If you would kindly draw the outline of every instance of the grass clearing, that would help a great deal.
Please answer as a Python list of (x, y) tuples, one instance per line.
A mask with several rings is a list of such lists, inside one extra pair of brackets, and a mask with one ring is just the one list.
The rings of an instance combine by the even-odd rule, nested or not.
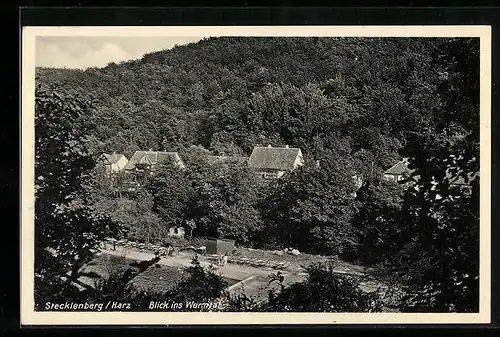
[[(144, 291), (150, 291), (160, 293), (166, 292), (174, 287), (177, 282), (181, 280), (184, 274), (180, 268), (166, 265), (155, 264), (134, 278), (130, 282), (137, 290)], [(139, 262), (139, 260), (116, 256), (103, 253), (97, 257), (86, 265), (82, 270), (83, 274), (90, 275), (94, 273), (95, 277), (83, 276), (81, 280), (90, 285), (94, 284), (92, 279), (101, 278), (105, 278), (115, 271), (124, 272), (131, 267), (130, 264), (134, 262)], [(223, 277), (229, 286), (242, 281), (235, 278)]]
[(133, 286), (139, 290), (143, 291), (147, 291), (163, 293), (173, 288), (177, 282), (181, 280), (183, 276), (182, 272), (179, 268), (157, 264), (152, 266), (142, 273), (137, 276), (130, 282)]
[[(179, 268), (163, 265), (155, 264), (129, 282), (139, 290), (151, 290), (155, 292), (164, 292), (172, 288), (182, 277), (182, 273)], [(92, 278), (105, 278), (114, 272), (124, 272), (130, 268), (135, 268), (129, 265), (134, 262), (141, 262), (138, 260), (114, 256), (103, 253), (86, 265), (82, 270), (84, 275), (88, 274), (97, 275)], [(92, 285), (92, 280), (88, 277), (84, 277), (84, 282)]]

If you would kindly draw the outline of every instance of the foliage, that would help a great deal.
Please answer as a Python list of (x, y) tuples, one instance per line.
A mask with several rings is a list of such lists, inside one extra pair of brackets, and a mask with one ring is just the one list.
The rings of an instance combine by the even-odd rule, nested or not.
[(294, 312), (373, 312), (381, 311), (381, 302), (376, 292), (372, 293), (366, 293), (360, 289), (357, 281), (346, 276), (336, 274), (332, 265), (311, 265), (307, 267), (308, 277), (306, 281), (293, 284), (287, 287), (282, 286), (279, 292), (270, 291), (268, 301), (265, 305), (265, 311)]
[(398, 248), (399, 233), (402, 229), (400, 216), (403, 188), (395, 182), (380, 179), (373, 180), (368, 184), (364, 185), (357, 193), (357, 200), (363, 205), (355, 215), (352, 220), (352, 224), (357, 229), (359, 245), (357, 251), (357, 259), (366, 265), (369, 265), (383, 262), (390, 257)]
[(174, 227), (186, 225), (185, 220), (188, 208), (192, 200), (194, 192), (189, 179), (185, 170), (171, 163), (158, 164), (155, 168), (155, 173), (147, 187), (153, 197), (153, 207), (152, 211), (157, 214), (162, 219), (165, 226), (170, 227)]
[[(479, 177), (475, 174), (479, 173), (478, 90), (478, 40), (457, 40), (451, 39), (438, 50), (437, 61), (443, 71), (439, 93), (443, 101), (442, 108), (435, 118), (440, 121), (433, 128), (411, 133), (411, 141), (402, 151), (410, 160), (410, 164), (415, 170), (413, 177), (415, 181), (413, 188), (408, 189), (405, 195), (402, 210), (401, 223), (405, 225), (398, 238), (401, 245), (389, 262), (392, 270), (407, 279), (406, 286), (405, 310), (416, 311), (444, 311), (473, 312), (479, 309)], [(462, 178), (469, 186), (457, 187), (450, 183), (457, 178)]]
[(335, 154), (329, 153), (330, 160), (325, 160), (319, 167), (313, 162), (297, 169), (277, 182), (262, 206), (268, 230), (272, 233), (267, 237), (276, 237), (288, 246), (293, 246), (305, 251), (313, 251), (317, 253), (334, 254), (342, 253), (352, 243), (353, 229), (350, 224), (350, 220), (355, 211), (355, 201), (353, 195), (355, 191), (353, 179), (354, 171), (347, 160), (333, 159)]
[[(112, 272), (106, 277), (96, 282), (95, 289), (86, 293), (86, 301), (98, 303), (105, 301), (116, 301), (124, 303), (131, 303), (135, 311), (151, 311), (149, 306), (152, 301), (157, 302), (180, 303), (184, 306), (178, 310), (187, 311), (195, 311), (200, 310), (195, 308), (188, 308), (185, 304), (189, 301), (200, 303), (206, 303), (217, 300), (222, 294), (227, 285), (226, 281), (211, 268), (205, 269), (201, 266), (196, 256), (192, 259), (192, 265), (183, 271), (183, 276), (177, 280), (165, 280), (165, 282), (175, 282), (174, 286), (169, 286), (167, 291), (163, 292), (159, 292), (154, 289), (144, 290), (138, 290), (131, 281), (135, 278), (143, 273), (149, 268), (153, 268), (154, 263), (158, 262), (159, 258), (157, 257), (149, 261), (142, 261), (138, 264), (141, 268), (132, 268), (130, 267), (125, 270), (116, 270)], [(162, 310), (171, 310), (169, 307)]]
[(233, 162), (227, 163), (216, 163), (210, 166), (205, 170), (204, 175), (198, 175), (194, 182), (195, 196), (193, 206), (190, 211), (190, 218), (196, 222), (196, 234), (235, 239), (242, 243), (250, 243), (253, 236), (259, 233), (262, 226), (262, 221), (257, 206), (259, 185), (256, 177), (244, 164)]
[[(92, 181), (91, 171), (96, 163), (88, 150), (89, 140), (86, 133), (91, 132), (93, 125), (91, 118), (93, 112), (91, 103), (83, 99), (76, 98), (56, 92), (37, 89), (35, 104), (35, 133), (36, 137), (35, 150), (35, 267), (36, 301), (46, 300), (55, 294), (65, 292), (64, 288), (78, 278), (78, 273), (82, 265), (93, 257), (93, 249), (97, 248), (101, 240), (112, 232), (112, 224), (106, 215), (95, 211), (87, 198), (88, 194), (84, 187), (86, 182)], [(66, 276), (65, 284), (61, 285), (61, 276)]]
[(227, 287), (227, 283), (222, 278), (222, 277), (216, 274), (212, 266), (209, 266), (206, 271), (200, 264), (196, 256), (192, 259), (192, 265), (183, 271), (187, 274), (186, 278), (179, 282), (174, 289), (170, 291), (169, 298), (177, 302), (193, 301), (202, 303), (218, 299), (222, 292)]
[[(353, 134), (354, 150), (364, 148), (371, 151), (381, 160), (380, 165), (388, 165), (397, 150), (392, 146), (405, 140), (406, 130), (416, 130), (428, 121), (436, 103), (435, 87), (437, 79), (433, 63), (433, 50), (443, 41), (439, 39), (317, 38), (253, 38), (225, 37), (205, 39), (197, 43), (145, 55), (143, 59), (105, 67), (101, 69), (93, 68), (83, 71), (56, 69), (37, 69), (37, 82), (46, 87), (60, 87), (72, 92), (76, 91), (94, 98), (100, 103), (95, 116), (97, 123), (95, 134), (101, 151), (119, 151), (131, 155), (135, 150), (148, 148), (174, 150), (199, 144), (218, 153), (249, 155), (253, 146), (266, 144), (298, 146), (307, 151), (313, 151), (314, 137), (330, 138), (334, 133)], [(373, 140), (367, 139), (366, 134), (373, 134)], [(380, 141), (387, 145), (380, 148)]]

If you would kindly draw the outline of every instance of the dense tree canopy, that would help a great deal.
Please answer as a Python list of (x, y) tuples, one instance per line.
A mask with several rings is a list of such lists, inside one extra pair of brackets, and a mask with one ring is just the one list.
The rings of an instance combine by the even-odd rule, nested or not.
[(35, 165), (35, 281), (39, 289), (45, 289), (43, 295), (47, 301), (52, 296), (58, 296), (65, 288), (62, 283), (69, 284), (78, 278), (80, 268), (93, 257), (93, 251), (105, 237), (113, 233), (114, 229), (107, 213), (96, 211), (91, 202), (86, 186), (98, 184), (91, 172), (95, 164), (95, 160), (89, 151), (89, 141), (87, 134), (94, 125), (92, 120), (93, 110), (89, 101), (64, 95), (59, 92), (36, 90), (35, 112), (36, 114), (35, 127), (36, 138)]
[[(217, 151), (242, 152), (248, 155), (255, 145), (288, 145), (300, 147), (308, 153), (315, 156), (315, 141), (320, 139), (326, 142), (335, 134), (352, 136), (353, 150), (365, 149), (373, 152), (377, 165), (384, 167), (394, 161), (400, 143), (404, 141), (409, 130), (417, 130), (428, 122), (433, 111), (439, 103), (435, 94), (438, 78), (432, 62), (434, 50), (444, 41), (439, 39), (317, 38), (209, 38), (194, 44), (176, 47), (169, 51), (147, 54), (140, 60), (110, 65), (101, 69), (93, 68), (83, 71), (75, 70), (37, 69), (38, 82), (45, 86), (63, 87), (70, 92), (76, 91), (95, 98), (100, 104), (96, 118), (98, 126), (95, 135), (102, 151), (120, 151), (129, 154), (139, 148), (171, 149), (198, 144)], [(220, 144), (232, 144), (221, 149)]]

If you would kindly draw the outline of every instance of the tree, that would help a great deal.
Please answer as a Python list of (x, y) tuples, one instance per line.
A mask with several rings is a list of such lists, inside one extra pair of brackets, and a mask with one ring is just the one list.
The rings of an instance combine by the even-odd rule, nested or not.
[[(169, 299), (178, 302), (195, 301), (193, 302), (204, 303), (218, 299), (222, 293), (223, 290), (227, 287), (227, 283), (221, 276), (216, 274), (212, 266), (211, 266), (206, 270), (201, 266), (196, 256), (192, 259), (192, 265), (185, 269), (186, 277), (178, 283), (174, 289), (167, 295)], [(200, 310), (198, 309), (193, 309), (193, 311)]]
[(168, 232), (168, 226), (163, 222), (161, 217), (153, 211), (154, 203), (154, 199), (151, 193), (145, 189), (139, 189), (136, 194), (128, 198), (116, 199), (118, 205), (112, 215), (116, 222), (120, 224), (124, 235), (128, 238), (136, 240), (140, 242), (159, 242), (167, 236)]
[(331, 151), (324, 150), (320, 166), (310, 162), (305, 165), (294, 170), (287, 176), (280, 178), (272, 188), (270, 193), (261, 206), (267, 229), (272, 232), (266, 237), (275, 237), (279, 238), (280, 243), (316, 253), (335, 254), (341, 254), (354, 243), (355, 235), (350, 222), (355, 210), (355, 200), (353, 194), (355, 190), (355, 184), (353, 178), (355, 172), (348, 159)]
[(36, 302), (49, 300), (52, 296), (61, 296), (78, 278), (81, 267), (93, 257), (93, 250), (98, 248), (100, 242), (113, 231), (112, 224), (106, 216), (101, 213), (95, 212), (88, 198), (88, 194), (84, 186), (92, 177), (90, 174), (95, 162), (88, 150), (88, 135), (94, 126), (91, 120), (93, 110), (90, 102), (83, 99), (64, 95), (58, 92), (37, 89), (35, 100), (35, 218), (35, 284)]
[(202, 170), (206, 170), (204, 175), (198, 175), (198, 179), (194, 183), (196, 193), (195, 202), (191, 210), (191, 219), (194, 219), (197, 225), (196, 231), (201, 234), (216, 237), (236, 239), (245, 244), (250, 244), (255, 235), (259, 233), (262, 227), (262, 222), (259, 212), (256, 208), (256, 204), (259, 199), (259, 190), (258, 177), (243, 163), (229, 161), (227, 162), (213, 164)]
[(380, 179), (373, 179), (359, 190), (357, 194), (357, 200), (360, 204), (358, 212), (354, 215), (352, 222), (357, 231), (357, 240), (359, 244), (356, 254), (357, 258), (365, 264), (369, 265), (383, 262), (392, 257), (391, 255), (399, 248), (398, 243), (399, 233), (402, 229), (400, 217), (403, 189), (403, 187), (394, 182), (390, 182)]
[(166, 227), (175, 227), (183, 225), (186, 218), (186, 215), (194, 197), (194, 192), (186, 170), (170, 163), (158, 164), (155, 168), (155, 173), (151, 178), (148, 188), (153, 197), (153, 210), (162, 220)]
[[(445, 311), (472, 312), (478, 310), (479, 298), (479, 185), (478, 177), (471, 182), (472, 189), (470, 193), (458, 187), (451, 186), (446, 174), (448, 162), (425, 151), (415, 156), (420, 163), (415, 172), (421, 177), (414, 187), (406, 193), (402, 210), (401, 221), (405, 226), (397, 238), (401, 245), (394, 253), (390, 261), (392, 270), (407, 279), (406, 286), (405, 310), (416, 311)], [(440, 144), (441, 151), (448, 149)]]
[(232, 139), (228, 134), (224, 132), (219, 132), (221, 133), (214, 134), (211, 144), (211, 149), (216, 155), (239, 156), (243, 156), (243, 151), (236, 145)]

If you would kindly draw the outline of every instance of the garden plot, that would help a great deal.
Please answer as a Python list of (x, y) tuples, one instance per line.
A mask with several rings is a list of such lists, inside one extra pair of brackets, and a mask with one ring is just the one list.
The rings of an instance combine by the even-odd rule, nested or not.
[[(172, 288), (182, 277), (182, 272), (180, 268), (166, 265), (155, 264), (135, 277), (129, 283), (139, 290), (151, 290), (155, 292), (163, 292)], [(140, 262), (140, 260), (103, 253), (83, 267), (82, 272), (83, 276), (78, 280), (90, 286), (94, 286), (95, 282), (99, 279), (105, 279), (114, 272), (123, 272), (128, 269), (135, 268), (130, 265), (135, 262)]]

